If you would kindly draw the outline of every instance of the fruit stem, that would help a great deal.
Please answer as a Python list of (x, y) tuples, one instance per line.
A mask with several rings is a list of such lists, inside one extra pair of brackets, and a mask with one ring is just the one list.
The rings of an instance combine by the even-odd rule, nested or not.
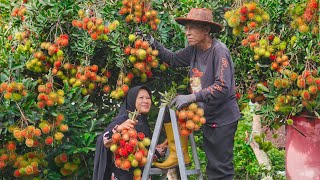
[[(26, 123), (27, 126), (28, 124), (28, 120), (22, 111), (20, 107), (17, 102), (15, 102), (20, 112), (22, 117), (21, 116), (22, 121)], [(22, 125), (23, 127), (23, 124)]]

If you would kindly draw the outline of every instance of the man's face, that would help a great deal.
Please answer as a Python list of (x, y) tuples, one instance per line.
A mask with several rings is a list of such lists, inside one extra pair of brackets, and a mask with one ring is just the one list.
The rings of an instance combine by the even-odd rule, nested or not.
[(208, 33), (208, 28), (205, 26), (200, 24), (194, 23), (188, 23), (186, 24), (185, 25), (185, 34), (187, 38), (189, 45), (198, 45), (203, 42), (203, 41)]

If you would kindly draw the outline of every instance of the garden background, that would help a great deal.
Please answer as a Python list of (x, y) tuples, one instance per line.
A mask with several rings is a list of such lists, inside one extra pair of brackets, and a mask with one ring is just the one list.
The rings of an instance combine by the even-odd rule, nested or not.
[[(158, 60), (156, 51), (148, 51), (146, 56), (139, 57), (138, 53), (131, 51), (136, 44), (136, 40), (144, 37), (128, 38), (139, 29), (146, 34), (149, 33), (171, 50), (175, 51), (182, 48), (187, 44), (183, 27), (175, 22), (174, 18), (184, 16), (194, 7), (202, 7), (212, 9), (214, 13), (214, 20), (226, 26), (223, 32), (215, 36), (227, 45), (230, 50), (235, 65), (238, 103), (243, 115), (239, 122), (234, 151), (235, 179), (261, 179), (266, 176), (271, 176), (275, 179), (285, 179), (285, 153), (283, 148), (273, 146), (269, 141), (277, 137), (277, 133), (266, 140), (264, 132), (258, 136), (252, 134), (252, 123), (254, 114), (262, 115), (261, 124), (265, 130), (275, 130), (294, 123), (289, 117), (304, 111), (315, 117), (319, 117), (320, 100), (319, 96), (320, 84), (319, 76), (320, 68), (319, 5), (316, 0), (258, 0), (254, 1), (228, 0), (219, 1), (205, 0), (125, 0), (121, 1), (115, 0), (40, 0), (0, 0), (0, 162), (0, 175), (2, 179), (14, 179), (18, 177), (25, 179), (92, 179), (92, 173), (96, 138), (116, 114), (119, 104), (130, 86), (141, 84), (149, 85), (154, 93), (152, 113), (150, 114), (151, 124), (154, 125), (160, 103), (160, 92), (168, 91), (174, 87), (180, 92), (185, 93), (188, 85), (187, 68), (174, 69)], [(259, 164), (250, 144), (253, 140), (258, 143), (261, 150), (266, 151), (271, 163), (271, 170)], [(205, 175), (205, 155), (202, 149), (202, 137), (200, 132), (194, 132), (202, 169)], [(131, 12), (123, 7), (129, 3), (144, 4), (139, 7), (133, 6)]]

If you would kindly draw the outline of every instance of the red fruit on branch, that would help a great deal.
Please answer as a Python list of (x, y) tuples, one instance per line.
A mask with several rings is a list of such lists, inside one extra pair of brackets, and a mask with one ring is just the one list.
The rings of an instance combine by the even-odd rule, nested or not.
[(128, 134), (127, 133), (123, 133), (125, 134), (122, 134), (122, 140), (127, 141), (129, 141), (130, 138)]
[(105, 93), (109, 93), (111, 89), (109, 85), (107, 85), (103, 87), (103, 90)]
[(310, 0), (310, 1), (307, 7), (311, 9), (316, 9), (314, 10), (318, 9), (319, 5), (317, 1), (318, 0)]
[(151, 78), (153, 75), (151, 71), (146, 71), (148, 72), (145, 72), (148, 78)]
[(115, 157), (116, 160), (121, 158), (122, 157), (118, 154), (116, 154)]
[(248, 8), (246, 7), (242, 7), (240, 10), (240, 14), (245, 15), (248, 13)]
[(45, 140), (45, 144), (47, 145), (51, 145), (53, 142), (53, 137), (52, 136), (48, 136)]
[(239, 99), (241, 98), (241, 95), (238, 91), (236, 94), (236, 98)]
[(121, 169), (125, 170), (129, 170), (131, 168), (131, 164), (129, 160), (124, 160), (121, 165)]
[(59, 155), (59, 160), (60, 158), (61, 162), (66, 163), (68, 160), (68, 155), (65, 153), (63, 153)]
[[(129, 90), (129, 86), (125, 84), (123, 84), (121, 88), (124, 92), (126, 94)], [(128, 134), (128, 136), (129, 136), (129, 135)]]
[(131, 81), (134, 77), (134, 74), (131, 72), (130, 71), (127, 75), (127, 76)]
[(271, 61), (275, 61), (277, 57), (276, 55), (270, 55), (269, 58)]
[(121, 138), (121, 137), (120, 133), (117, 132), (113, 134), (112, 137), (113, 142), (118, 142)]
[(144, 156), (140, 162), (139, 161), (139, 166), (142, 167), (146, 164), (147, 160), (146, 156), (145, 158)]
[(273, 41), (274, 37), (276, 36), (273, 35), (269, 35), (268, 38), (269, 41)]
[(60, 61), (55, 61), (54, 64), (55, 67), (59, 68), (61, 66), (62, 62)]
[(126, 141), (122, 140), (121, 139), (119, 143), (121, 147), (125, 147), (126, 143)]
[(136, 130), (133, 129), (129, 129), (128, 132), (129, 136), (131, 139), (132, 140), (133, 140), (137, 138), (137, 134)]
[(142, 132), (138, 132), (138, 134), (137, 135), (139, 140), (143, 140), (145, 137), (145, 136)]
[(313, 18), (313, 12), (310, 10), (306, 10), (303, 15), (303, 19), (304, 18), (306, 22), (310, 22)]
[(142, 156), (147, 156), (148, 151), (143, 149), (140, 149), (139, 152), (140, 152), (144, 155)]
[(141, 161), (143, 157), (144, 156), (142, 152), (139, 151), (135, 153), (135, 158), (137, 161)]
[(118, 168), (120, 168), (122, 164), (122, 162), (120, 158), (119, 158), (115, 160), (115, 166)]
[(90, 33), (92, 34), (90, 35), (93, 40), (97, 40), (98, 38), (98, 34), (96, 32), (92, 32), (94, 33)]
[(7, 145), (7, 150), (11, 151), (15, 151), (16, 150), (16, 146), (15, 142), (11, 141), (9, 141)]
[(129, 143), (132, 147), (136, 147), (138, 143), (138, 140), (136, 138), (136, 137), (132, 139), (129, 141)]
[(129, 145), (131, 144), (126, 144), (125, 149), (126, 149), (128, 153), (132, 153), (134, 150), (134, 146)]
[(123, 148), (122, 148), (120, 152), (120, 155), (124, 157), (127, 157), (129, 153), (127, 149)]
[(130, 46), (127, 46), (124, 50), (124, 54), (126, 55), (130, 55), (131, 50)]

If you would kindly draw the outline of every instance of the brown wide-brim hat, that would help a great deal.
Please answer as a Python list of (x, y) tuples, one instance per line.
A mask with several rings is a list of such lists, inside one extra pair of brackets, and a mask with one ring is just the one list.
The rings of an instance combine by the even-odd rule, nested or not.
[(187, 23), (193, 22), (196, 23), (201, 23), (206, 24), (211, 26), (211, 32), (213, 33), (217, 33), (221, 32), (224, 27), (220, 24), (213, 21), (213, 14), (211, 10), (210, 9), (202, 8), (192, 8), (189, 12), (186, 18), (182, 17), (176, 18), (175, 21), (180, 24), (183, 25), (184, 25)]

